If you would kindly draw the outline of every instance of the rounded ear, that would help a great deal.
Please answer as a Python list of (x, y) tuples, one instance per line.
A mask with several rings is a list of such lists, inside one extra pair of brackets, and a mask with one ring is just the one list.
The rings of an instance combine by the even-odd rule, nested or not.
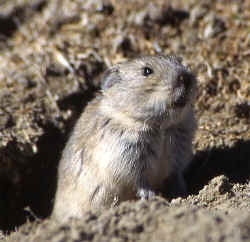
[(120, 75), (119, 74), (119, 70), (118, 66), (114, 66), (105, 71), (101, 80), (101, 89), (105, 90), (109, 88), (115, 84), (121, 81)]

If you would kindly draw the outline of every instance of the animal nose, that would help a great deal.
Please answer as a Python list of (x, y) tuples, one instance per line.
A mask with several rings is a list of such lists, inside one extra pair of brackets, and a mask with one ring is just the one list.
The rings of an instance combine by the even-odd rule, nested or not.
[(192, 84), (193, 78), (191, 74), (187, 72), (183, 72), (179, 73), (177, 81), (177, 85), (179, 86), (184, 85), (185, 89), (189, 89)]

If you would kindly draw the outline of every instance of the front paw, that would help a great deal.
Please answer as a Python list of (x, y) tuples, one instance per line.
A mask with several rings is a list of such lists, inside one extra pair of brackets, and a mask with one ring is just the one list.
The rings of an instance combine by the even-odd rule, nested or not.
[(152, 197), (156, 195), (155, 192), (149, 189), (142, 188), (138, 190), (137, 195), (139, 197), (143, 200), (147, 200)]

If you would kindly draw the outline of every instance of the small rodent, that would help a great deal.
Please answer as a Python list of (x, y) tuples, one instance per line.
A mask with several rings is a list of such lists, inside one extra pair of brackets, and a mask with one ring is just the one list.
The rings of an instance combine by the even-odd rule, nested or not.
[(89, 103), (79, 119), (65, 148), (59, 165), (58, 176), (58, 184), (53, 213), (58, 220), (64, 221), (71, 217), (82, 217), (85, 211), (91, 208), (108, 208), (123, 201), (138, 198), (147, 199), (159, 191), (164, 190), (164, 182), (170, 180), (177, 194), (185, 194), (186, 186), (183, 176), (183, 171), (189, 163), (192, 157), (192, 141), (196, 127), (193, 109), (193, 104), (196, 92), (196, 77), (174, 56), (155, 55), (141, 57), (122, 63), (113, 66), (104, 73), (100, 95)]

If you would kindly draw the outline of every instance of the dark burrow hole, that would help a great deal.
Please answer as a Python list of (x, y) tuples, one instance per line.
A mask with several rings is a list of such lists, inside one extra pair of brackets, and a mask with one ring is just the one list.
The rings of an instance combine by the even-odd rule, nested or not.
[[(48, 122), (44, 125), (42, 124), (38, 125), (44, 130), (44, 135), (42, 135), (37, 143), (38, 151), (34, 156), (30, 157), (25, 154), (17, 148), (17, 143), (12, 142), (0, 150), (0, 155), (15, 162), (15, 168), (20, 178), (19, 182), (14, 183), (12, 178), (9, 178), (4, 172), (0, 173), (0, 194), (3, 194), (0, 200), (0, 208), (1, 212), (0, 221), (0, 229), (8, 233), (12, 231), (17, 227), (24, 223), (28, 220), (32, 221), (36, 218), (45, 218), (49, 216), (53, 207), (53, 201), (56, 189), (57, 173), (57, 169), (61, 154), (67, 140), (70, 132), (74, 124), (82, 111), (87, 104), (94, 96), (97, 88), (93, 87), (89, 87), (87, 91), (82, 92), (80, 91), (64, 98), (58, 104), (61, 110), (71, 109), (73, 113), (72, 117), (65, 123), (65, 133), (61, 130), (52, 122)], [(9, 163), (7, 159), (5, 163)], [(14, 173), (10, 175), (15, 175), (15, 170)]]
[(2, 205), (0, 221), (0, 230), (9, 231), (14, 230), (16, 226), (23, 224), (28, 219), (32, 221), (34, 219), (33, 215), (25, 210), (26, 206), (38, 217), (42, 218), (48, 216), (51, 209), (52, 203), (51, 201), (55, 190), (56, 174), (56, 169), (62, 148), (65, 141), (61, 131), (52, 123), (48, 123), (43, 127), (45, 134), (40, 139), (37, 144), (38, 149), (38, 153), (31, 157), (27, 156), (17, 148), (17, 144), (14, 142), (9, 143), (4, 149), (0, 151), (1, 155), (7, 158), (11, 155), (11, 159), (15, 164), (13, 175), (17, 175), (18, 179), (16, 183), (12, 181), (15, 179), (6, 177), (6, 174), (1, 174), (0, 193), (4, 195), (1, 200), (0, 206)]

